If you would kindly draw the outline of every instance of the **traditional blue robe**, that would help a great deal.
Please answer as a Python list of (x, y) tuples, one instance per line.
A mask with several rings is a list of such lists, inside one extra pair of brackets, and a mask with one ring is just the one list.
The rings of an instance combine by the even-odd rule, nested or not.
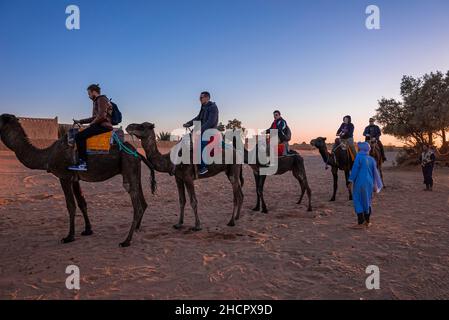
[(373, 191), (380, 192), (383, 186), (381, 178), (377, 169), (375, 159), (369, 155), (370, 147), (368, 143), (364, 142), (358, 144), (359, 148), (349, 179), (349, 181), (353, 183), (353, 201), (356, 214), (370, 214), (371, 210), (370, 211), (371, 206)]

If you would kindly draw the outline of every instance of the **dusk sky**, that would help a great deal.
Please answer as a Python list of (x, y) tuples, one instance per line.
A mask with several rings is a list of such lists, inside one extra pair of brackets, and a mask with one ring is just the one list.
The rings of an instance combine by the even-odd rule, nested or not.
[[(293, 142), (309, 141), (316, 136), (333, 137), (345, 114), (352, 115), (356, 127), (355, 138), (359, 140), (369, 117), (373, 115), (379, 99), (384, 96), (399, 98), (400, 80), (404, 74), (416, 76), (436, 70), (449, 71), (449, 0), (329, 1), (244, 0), (124, 1), (0, 0), (0, 112), (32, 117), (59, 117), (60, 122), (71, 123), (71, 119), (88, 117), (91, 112), (91, 103), (86, 94), (86, 87), (91, 83), (99, 83), (105, 93), (118, 104), (124, 115), (124, 124), (147, 121), (154, 122), (157, 130), (171, 131), (197, 115), (199, 108), (199, 92), (209, 90), (220, 111), (220, 122), (238, 117), (246, 128), (267, 128), (271, 123), (273, 109), (280, 109), (293, 131)], [(381, 30), (368, 30), (365, 26), (365, 9), (372, 3), (380, 8)], [(71, 4), (79, 6), (81, 14), (81, 30), (67, 30), (65, 8)]]

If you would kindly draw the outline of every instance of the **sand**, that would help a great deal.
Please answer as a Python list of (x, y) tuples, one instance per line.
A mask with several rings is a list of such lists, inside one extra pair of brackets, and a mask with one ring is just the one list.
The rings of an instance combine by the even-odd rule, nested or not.
[[(172, 228), (178, 217), (178, 200), (173, 177), (157, 173), (158, 189), (156, 196), (150, 193), (148, 170), (144, 169), (143, 186), (149, 206), (144, 218), (142, 231), (136, 234), (130, 248), (119, 248), (118, 244), (126, 237), (132, 217), (131, 203), (121, 184), (120, 175), (104, 183), (90, 184), (82, 182), (95, 235), (83, 238), (79, 234), (83, 229), (83, 219), (79, 211), (76, 220), (76, 241), (67, 245), (59, 242), (68, 232), (68, 219), (64, 198), (57, 179), (45, 172), (28, 170), (20, 164), (11, 152), (0, 152), (0, 299), (436, 299), (449, 298), (449, 214), (448, 210), (449, 170), (441, 168), (435, 171), (435, 192), (424, 192), (419, 168), (404, 170), (386, 168), (384, 175), (388, 188), (374, 198), (373, 226), (367, 230), (352, 230), (355, 217), (345, 189), (341, 186), (335, 203), (329, 202), (332, 186), (331, 175), (315, 152), (303, 152), (310, 185), (313, 192), (313, 212), (307, 212), (305, 204), (297, 206), (298, 186), (291, 174), (267, 178), (265, 196), (270, 212), (266, 214), (251, 212), (255, 202), (254, 181), (250, 169), (245, 165), (244, 205), (241, 218), (233, 228), (225, 226), (231, 215), (232, 203), (231, 186), (223, 174), (210, 179), (196, 182), (203, 231), (195, 233), (187, 229), (194, 224), (192, 210), (187, 205), (185, 229), (177, 230)], [(78, 265), (81, 275), (81, 290), (68, 290), (65, 285), (67, 265)], [(365, 285), (367, 265), (377, 265), (380, 269), (380, 290), (368, 290)], [(340, 172), (340, 186), (344, 185)]]

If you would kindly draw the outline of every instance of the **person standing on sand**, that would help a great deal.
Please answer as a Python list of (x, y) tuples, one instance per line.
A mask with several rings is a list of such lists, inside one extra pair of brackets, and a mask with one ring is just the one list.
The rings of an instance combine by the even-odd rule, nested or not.
[(355, 159), (349, 180), (349, 187), (353, 187), (353, 202), (358, 221), (357, 228), (361, 228), (363, 225), (368, 226), (370, 225), (370, 218), (372, 211), (371, 205), (373, 192), (380, 192), (383, 186), (381, 178), (377, 169), (375, 159), (369, 155), (370, 147), (369, 143), (365, 142), (358, 142), (359, 151)]
[(430, 146), (428, 145), (424, 145), (423, 147), (423, 151), (420, 157), (420, 161), (421, 163), (424, 180), (424, 184), (426, 185), (426, 189), (423, 191), (432, 191), (433, 189), (433, 171), (435, 160), (435, 156), (434, 152)]

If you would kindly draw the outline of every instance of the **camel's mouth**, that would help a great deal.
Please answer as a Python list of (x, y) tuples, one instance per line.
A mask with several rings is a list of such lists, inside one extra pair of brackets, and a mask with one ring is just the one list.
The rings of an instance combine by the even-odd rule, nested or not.
[(143, 136), (143, 130), (137, 127), (139, 126), (135, 124), (131, 124), (127, 126), (125, 130), (131, 136), (133, 136), (139, 139), (141, 139)]

